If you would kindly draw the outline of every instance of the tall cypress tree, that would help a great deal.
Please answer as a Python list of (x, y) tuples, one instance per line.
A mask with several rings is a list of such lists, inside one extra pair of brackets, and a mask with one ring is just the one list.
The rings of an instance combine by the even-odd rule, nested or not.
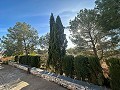
[(66, 52), (67, 43), (66, 36), (64, 33), (64, 27), (59, 16), (57, 16), (56, 21), (56, 28), (58, 31), (58, 47), (59, 53), (58, 66), (58, 71), (61, 75), (62, 73), (62, 60)]
[(47, 67), (50, 67), (48, 66), (52, 65), (53, 55), (53, 51), (54, 43), (53, 45), (54, 41), (54, 36), (53, 38), (54, 34), (55, 22), (53, 14), (51, 12), (50, 21), (50, 33), (49, 46), (48, 53), (49, 57), (48, 55)]
[(54, 39), (53, 46), (54, 44), (53, 48), (54, 52), (53, 50), (53, 61), (54, 69), (56, 73), (59, 73), (59, 67), (60, 53), (60, 49), (59, 42), (60, 44), (59, 39), (59, 33), (57, 27), (56, 29), (56, 24), (54, 27), (54, 37), (53, 35)]
[(64, 33), (64, 28), (62, 24), (61, 20), (59, 16), (57, 16), (56, 20), (56, 24), (55, 22), (53, 14), (51, 14), (50, 21), (50, 33), (49, 46), (48, 53), (49, 55), (47, 63), (47, 66), (52, 66), (55, 72), (58, 73), (62, 74), (62, 58), (64, 57), (66, 50), (67, 44), (66, 35)]

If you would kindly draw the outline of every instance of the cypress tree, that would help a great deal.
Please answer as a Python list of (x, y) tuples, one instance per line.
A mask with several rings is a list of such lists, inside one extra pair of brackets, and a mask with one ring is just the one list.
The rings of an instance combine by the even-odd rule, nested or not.
[(53, 35), (54, 39), (53, 46), (54, 44), (53, 48), (54, 52), (53, 50), (53, 62), (54, 68), (56, 73), (59, 73), (59, 68), (60, 54), (60, 49), (59, 42), (60, 44), (59, 39), (59, 33), (57, 27), (56, 29), (56, 24), (54, 27), (54, 37)]
[(57, 16), (56, 21), (57, 22), (55, 22), (53, 14), (51, 14), (50, 21), (50, 32), (49, 47), (48, 52), (49, 58), (48, 56), (47, 66), (50, 66), (51, 65), (56, 73), (58, 73), (62, 74), (62, 59), (64, 56), (66, 52), (67, 43), (66, 36), (64, 33), (64, 28), (62, 24), (61, 20), (59, 16)]
[(53, 14), (51, 12), (50, 21), (50, 33), (49, 46), (48, 53), (49, 57), (48, 55), (47, 65), (47, 69), (51, 64), (52, 66), (52, 62), (53, 58), (51, 57), (53, 57), (52, 53), (53, 55), (53, 47), (54, 45), (53, 44), (54, 40), (54, 36), (53, 38), (54, 34), (54, 30), (55, 22)]
[(64, 33), (64, 26), (62, 24), (61, 20), (59, 16), (57, 16), (56, 21), (56, 28), (58, 32), (58, 48), (59, 54), (58, 65), (57, 69), (58, 67), (58, 71), (61, 75), (63, 73), (62, 68), (62, 60), (65, 55), (66, 51), (67, 44), (66, 35)]

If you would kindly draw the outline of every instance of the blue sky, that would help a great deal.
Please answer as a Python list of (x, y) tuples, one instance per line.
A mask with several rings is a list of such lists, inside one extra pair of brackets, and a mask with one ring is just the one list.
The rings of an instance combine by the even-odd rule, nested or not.
[[(40, 36), (46, 34), (48, 31), (49, 33), (49, 18), (51, 13), (53, 13), (55, 17), (58, 15), (60, 15), (62, 22), (64, 26), (68, 26), (69, 24), (70, 19), (73, 19), (77, 13), (78, 13), (80, 9), (88, 8), (89, 9), (94, 8), (95, 4), (94, 5), (95, 0), (0, 0), (0, 37), (1, 37), (7, 33), (7, 29), (14, 26), (16, 22), (25, 22), (29, 24), (37, 30)], [(67, 30), (65, 30), (65, 32), (67, 35), (67, 40), (69, 36), (69, 31)], [(71, 44), (70, 40), (68, 40), (70, 44), (69, 43), (69, 48)]]

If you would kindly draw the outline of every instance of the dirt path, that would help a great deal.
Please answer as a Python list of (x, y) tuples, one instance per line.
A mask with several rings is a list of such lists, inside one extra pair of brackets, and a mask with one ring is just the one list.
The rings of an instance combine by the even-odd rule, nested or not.
[(13, 67), (8, 65), (0, 65), (0, 90), (67, 90), (67, 89), (60, 86), (52, 82), (47, 81), (39, 77), (29, 74), (26, 74), (28, 73), (24, 71)]

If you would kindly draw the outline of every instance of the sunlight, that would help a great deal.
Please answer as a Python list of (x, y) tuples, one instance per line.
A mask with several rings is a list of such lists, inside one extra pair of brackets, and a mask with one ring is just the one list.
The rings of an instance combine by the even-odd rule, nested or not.
[(23, 81), (19, 82), (19, 83), (15, 85), (16, 86), (10, 89), (11, 90), (20, 90), (25, 87), (29, 85), (27, 82)]

